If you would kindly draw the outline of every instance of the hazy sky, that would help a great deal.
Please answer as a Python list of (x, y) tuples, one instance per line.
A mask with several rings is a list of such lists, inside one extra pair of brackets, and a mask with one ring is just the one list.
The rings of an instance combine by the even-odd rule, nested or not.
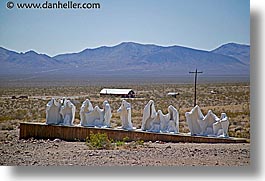
[[(125, 41), (130, 41), (148, 44), (166, 45), (178, 45), (207, 50), (211, 50), (222, 44), (229, 42), (233, 42), (246, 44), (250, 44), (250, 9), (249, 0), (130, 0), (73, 0), (73, 2), (97, 2), (101, 5), (100, 9), (81, 10), (81, 9), (72, 10), (68, 9), (43, 10), (37, 9), (19, 9), (15, 8), (11, 9), (6, 8), (6, 2), (9, 0), (0, 0), (0, 46), (12, 50), (22, 52), (30, 50), (34, 50), (40, 53), (45, 53), (52, 56), (58, 54), (68, 52), (78, 52), (86, 48), (92, 48), (104, 45), (110, 46), (118, 44)], [(13, 0), (13, 2), (46, 2), (38, 0)], [(62, 2), (67, 2), (67, 0), (59, 0)], [(48, 2), (57, 2), (53, 0)]]

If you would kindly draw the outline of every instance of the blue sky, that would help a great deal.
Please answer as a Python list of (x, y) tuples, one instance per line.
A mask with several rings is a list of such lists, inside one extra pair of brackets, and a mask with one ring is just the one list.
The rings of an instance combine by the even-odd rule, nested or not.
[[(63, 53), (70, 52), (78, 52), (86, 48), (93, 48), (105, 45), (110, 46), (119, 44), (121, 42), (130, 41), (147, 44), (154, 44), (166, 46), (173, 45), (177, 45), (206, 50), (211, 50), (224, 43), (233, 42), (245, 44), (250, 44), (250, 9), (249, 0), (143, 0), (81, 0), (72, 0), (75, 2), (100, 2), (101, 9), (80, 10), (58, 9), (54, 10), (24, 9), (7, 9), (6, 4), (7, 0), (0, 0), (0, 46), (12, 50), (23, 52), (32, 50), (52, 56)], [(13, 0), (13, 2), (46, 2), (37, 0)], [(61, 2), (67, 2), (67, 0), (61, 0)], [(48, 2), (57, 2), (53, 0)]]

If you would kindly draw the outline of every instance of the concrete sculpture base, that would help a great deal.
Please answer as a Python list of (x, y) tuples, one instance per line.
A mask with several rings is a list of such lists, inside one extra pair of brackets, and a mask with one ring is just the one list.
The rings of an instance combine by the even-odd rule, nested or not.
[(92, 133), (107, 133), (108, 137), (116, 140), (123, 140), (126, 136), (130, 139), (127, 141), (135, 141), (139, 140), (148, 141), (178, 142), (203, 143), (245, 143), (248, 141), (243, 138), (231, 138), (233, 137), (225, 138), (210, 137), (200, 136), (192, 136), (185, 134), (158, 133), (154, 133), (137, 130), (130, 131), (121, 129), (103, 128), (95, 128), (76, 126), (68, 126), (52, 125), (48, 125), (44, 123), (20, 123), (20, 134), (19, 138), (22, 139), (36, 138), (37, 139), (53, 139), (57, 138), (68, 141), (78, 141), (76, 140), (84, 141)]

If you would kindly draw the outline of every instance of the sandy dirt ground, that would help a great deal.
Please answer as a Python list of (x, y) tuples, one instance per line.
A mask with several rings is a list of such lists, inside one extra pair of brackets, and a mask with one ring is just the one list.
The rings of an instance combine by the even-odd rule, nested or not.
[(146, 142), (142, 145), (137, 145), (133, 147), (119, 147), (113, 150), (92, 150), (83, 142), (67, 142), (59, 139), (51, 140), (39, 140), (33, 139), (23, 140), (19, 140), (19, 129), (9, 131), (5, 130), (0, 131), (0, 165), (21, 166), (57, 166), (61, 165), (74, 166), (250, 166), (250, 144), (209, 144), (179, 143)]

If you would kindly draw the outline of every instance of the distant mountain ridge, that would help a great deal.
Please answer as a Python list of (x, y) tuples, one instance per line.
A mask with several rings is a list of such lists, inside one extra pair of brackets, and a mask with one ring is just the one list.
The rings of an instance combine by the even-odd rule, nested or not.
[(250, 45), (243, 45), (232, 43), (225, 44), (211, 51), (207, 51), (178, 46), (170, 46), (166, 47), (150, 44), (142, 44), (131, 42), (124, 42), (112, 47), (103, 46), (92, 49), (86, 49), (77, 53), (69, 53), (57, 55), (53, 57), (43, 54), (39, 54), (33, 51), (29, 51), (25, 53), (19, 53), (2, 48), (0, 48), (0, 61), (1, 65), (0, 70), (0, 74), (25, 74), (49, 72), (49, 74), (76, 75), (81, 75), (85, 76), (90, 75), (106, 74), (111, 76), (116, 74), (123, 75), (129, 74), (132, 75), (155, 75), (160, 76), (169, 75), (185, 75), (190, 71), (196, 68), (203, 70), (206, 75), (229, 75), (233, 74), (238, 75), (249, 75), (250, 49)]
[(54, 67), (63, 65), (62, 64), (62, 62), (57, 62), (59, 61), (45, 54), (39, 54), (34, 51), (31, 50), (27, 52), (23, 53), (19, 53), (5, 49), (0, 47), (0, 59), (1, 67), (0, 69), (2, 74), (4, 72), (16, 74), (17, 73), (22, 73), (22, 72), (26, 73), (43, 71), (47, 71), (50, 69), (54, 69)]
[(250, 63), (250, 46), (248, 45), (232, 43), (227, 43), (229, 44), (225, 44), (212, 51), (211, 52), (224, 55), (229, 56), (236, 58), (242, 62), (249, 65)]

